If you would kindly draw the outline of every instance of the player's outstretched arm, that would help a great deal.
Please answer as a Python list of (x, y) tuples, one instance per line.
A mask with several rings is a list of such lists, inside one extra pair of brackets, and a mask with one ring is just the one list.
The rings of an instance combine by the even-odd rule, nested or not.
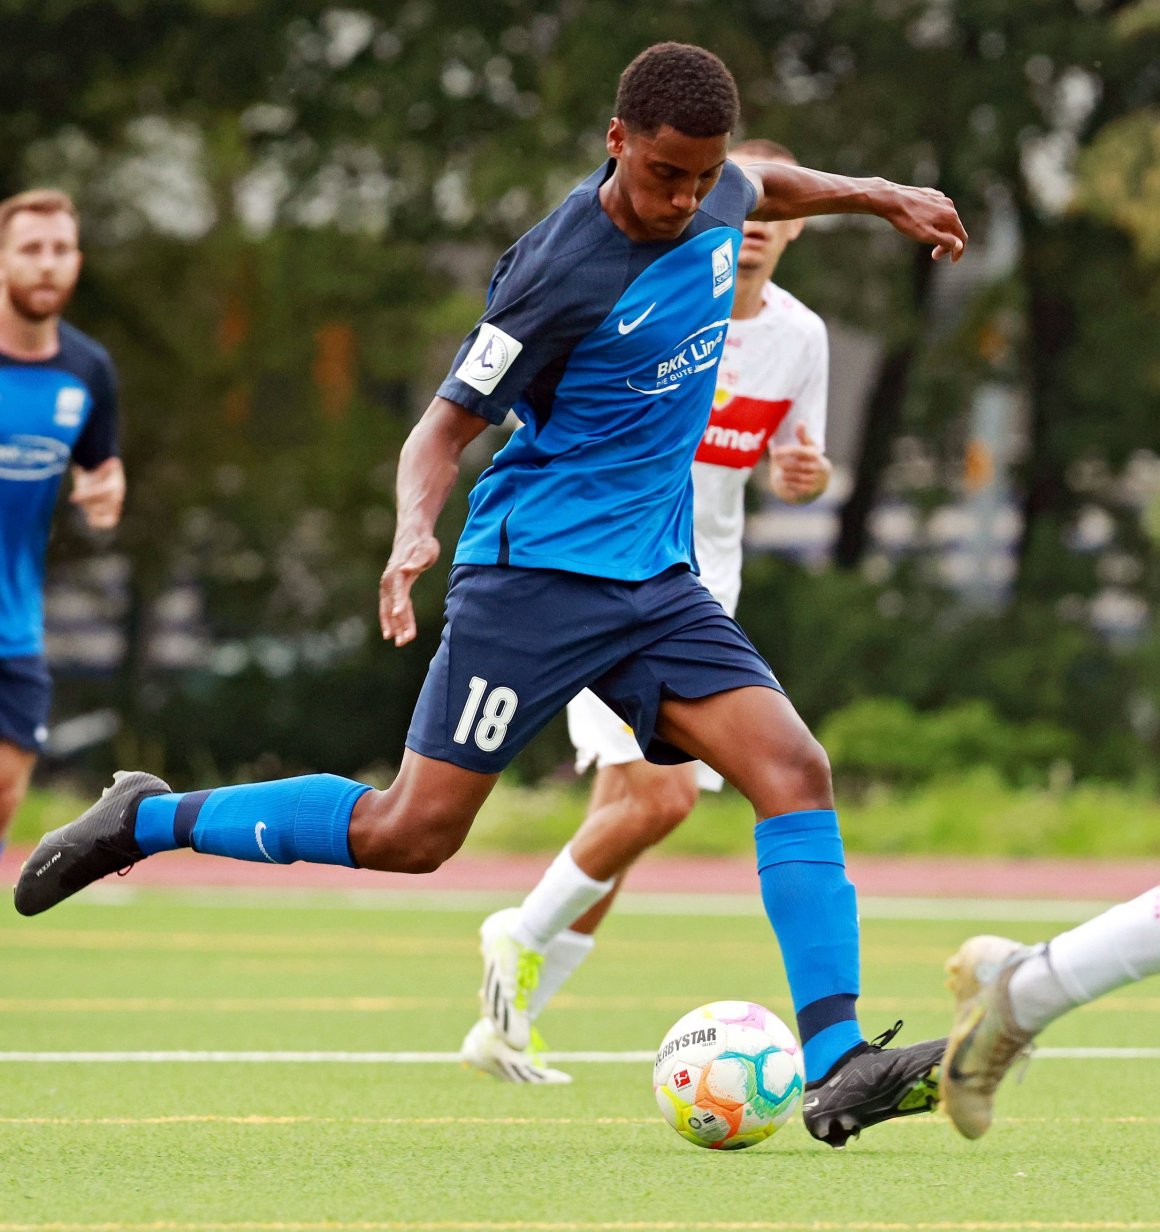
[(852, 178), (780, 162), (747, 164), (743, 169), (760, 191), (759, 202), (750, 216), (760, 220), (781, 220), (825, 214), (858, 213), (880, 216), (909, 238), (932, 245), (932, 257), (936, 260), (947, 254), (956, 262), (964, 251), (968, 236), (951, 200), (937, 189), (900, 185), (881, 178)]
[(85, 469), (79, 466), (72, 466), (72, 490), (69, 497), (70, 502), (79, 508), (88, 526), (95, 530), (113, 529), (119, 524), (126, 491), (125, 472), (120, 458), (113, 455), (92, 469)]
[(458, 476), (460, 458), (465, 447), (489, 425), (487, 421), (444, 398), (436, 397), (409, 435), (400, 454), (396, 488), (397, 523), (391, 556), (379, 584), (379, 614), (383, 638), (401, 647), (415, 638), (416, 624), (410, 594), (416, 578), (436, 562), (440, 545), (434, 534), (435, 523)]

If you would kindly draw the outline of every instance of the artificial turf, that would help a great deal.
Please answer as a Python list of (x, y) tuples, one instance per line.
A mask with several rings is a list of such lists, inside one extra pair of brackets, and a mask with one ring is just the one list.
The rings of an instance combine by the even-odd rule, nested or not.
[[(98, 901), (85, 895), (36, 920), (0, 916), (0, 1231), (175, 1232), (221, 1228), (258, 1232), (473, 1228), (482, 1230), (638, 1229), (1055, 1229), (1160, 1228), (1160, 1060), (1042, 1058), (1001, 1091), (996, 1124), (984, 1140), (967, 1144), (938, 1116), (914, 1117), (872, 1129), (846, 1151), (836, 1153), (809, 1138), (797, 1120), (763, 1146), (728, 1154), (699, 1150), (677, 1138), (655, 1111), (647, 1060), (560, 1063), (576, 1075), (571, 1087), (508, 1087), (446, 1062), (121, 1062), (12, 1059), (12, 1053), (163, 1051), (452, 1052), (475, 1017), (477, 913), (315, 897), (248, 900), (151, 893)], [(542, 1026), (556, 1050), (649, 1051), (684, 1010), (720, 997), (758, 1000), (791, 1019), (777, 952), (762, 917), (683, 914), (676, 899), (672, 915), (614, 915), (594, 956), (545, 1015)], [(941, 986), (941, 961), (979, 922), (874, 919), (865, 922), (863, 1024), (869, 1035), (905, 1017), (904, 1042), (945, 1032), (950, 1003)], [(1048, 1048), (1160, 1045), (1160, 987), (1141, 984), (1067, 1017), (1042, 1037)], [(1048, 934), (1052, 925), (994, 921), (993, 928), (1027, 940)]]

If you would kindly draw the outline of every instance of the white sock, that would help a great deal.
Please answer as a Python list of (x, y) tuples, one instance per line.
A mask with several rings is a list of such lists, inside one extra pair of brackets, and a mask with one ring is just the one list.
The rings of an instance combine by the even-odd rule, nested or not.
[(1043, 951), (1022, 963), (1011, 977), (1010, 992), (1015, 1020), (1023, 1029), (1036, 1032), (1071, 1008), (1087, 1003), (1114, 989), (1160, 971), (1160, 887), (1155, 887), (1137, 898), (1117, 906), (1050, 941)]
[(520, 910), (520, 921), (513, 933), (517, 942), (543, 953), (551, 939), (570, 925), (611, 890), (615, 880), (597, 881), (583, 872), (572, 859), (570, 843), (560, 852), (522, 904)]
[(591, 953), (595, 944), (595, 939), (592, 935), (575, 932), (566, 928), (551, 940), (546, 950), (537, 986), (530, 996), (529, 1015), (533, 1021), (539, 1017), (552, 997)]

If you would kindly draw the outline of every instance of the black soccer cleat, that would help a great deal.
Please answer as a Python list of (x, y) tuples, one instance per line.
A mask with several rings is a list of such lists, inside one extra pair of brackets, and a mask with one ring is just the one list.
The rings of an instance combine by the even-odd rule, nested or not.
[(91, 883), (111, 873), (126, 870), (145, 856), (134, 837), (136, 806), (143, 797), (171, 792), (170, 787), (158, 777), (148, 773), (120, 771), (115, 774), (113, 784), (104, 790), (100, 799), (76, 820), (45, 835), (23, 866), (14, 892), (16, 909), (23, 915), (30, 916), (43, 912)]
[(948, 1040), (934, 1040), (894, 1049), (885, 1048), (903, 1026), (901, 1020), (871, 1043), (862, 1043), (839, 1058), (822, 1079), (806, 1084), (802, 1105), (803, 1119), (809, 1134), (835, 1148), (841, 1148), (865, 1128), (887, 1120), (933, 1110), (939, 1102), (939, 1068)]

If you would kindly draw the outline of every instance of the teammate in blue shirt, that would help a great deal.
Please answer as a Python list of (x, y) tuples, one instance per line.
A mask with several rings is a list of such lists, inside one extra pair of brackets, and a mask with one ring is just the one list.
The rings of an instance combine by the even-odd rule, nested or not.
[(27, 789), (37, 754), (46, 740), (51, 684), (43, 653), (43, 579), (45, 551), (58, 490), (65, 471), (72, 470), (71, 499), (94, 529), (117, 525), (125, 491), (124, 471), (117, 453), (115, 372), (104, 348), (59, 318), (76, 285), (81, 263), (76, 212), (69, 197), (53, 190), (33, 190), (0, 202), (0, 849), (10, 822)]
[[(753, 803), (763, 898), (782, 950), (806, 1056), (808, 1087), (802, 1110), (810, 1133), (836, 1147), (875, 1122), (934, 1106), (943, 1040), (888, 1051), (863, 1039), (854, 1009), (859, 990), (857, 908), (845, 869), (826, 756), (751, 643), (694, 575), (691, 464), (707, 423), (731, 304), (742, 221), (841, 212), (877, 214), (939, 255), (959, 256), (967, 238), (952, 204), (938, 191), (835, 176), (775, 162), (740, 168), (725, 157), (739, 113), (736, 85), (721, 60), (700, 48), (666, 42), (645, 50), (623, 73), (607, 137), (608, 161), (499, 259), (485, 311), (399, 458), (396, 541), (380, 587), (383, 636), (402, 646), (415, 636), (411, 585), (439, 556), (434, 528), (468, 444), (513, 409), (522, 423), (476, 484), (451, 574), (443, 635), (416, 706), (399, 775), (387, 792), (326, 774), (177, 795), (152, 774), (124, 772), (83, 817), (42, 839), (15, 889), (17, 910), (34, 915), (98, 878), (156, 852), (179, 847), (278, 864), (306, 860), (418, 873), (433, 870), (457, 850), (504, 766), (568, 701), (586, 686), (630, 724), (650, 760), (668, 764), (699, 758), (721, 773)], [(517, 996), (516, 953), (495, 985), (499, 999)]]

